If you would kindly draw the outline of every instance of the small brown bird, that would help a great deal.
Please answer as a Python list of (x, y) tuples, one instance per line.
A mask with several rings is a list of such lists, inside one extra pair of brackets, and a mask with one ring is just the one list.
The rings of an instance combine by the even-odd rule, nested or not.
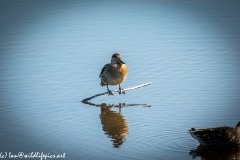
[(99, 76), (101, 78), (101, 82), (100, 85), (103, 86), (107, 85), (107, 87), (109, 95), (113, 95), (114, 92), (109, 90), (108, 85), (119, 85), (119, 94), (123, 93), (124, 95), (125, 93), (125, 91), (121, 88), (120, 84), (126, 79), (128, 73), (128, 69), (126, 65), (121, 59), (121, 58), (120, 54), (116, 53), (114, 54), (113, 54), (111, 59), (111, 63), (107, 64), (103, 67)]
[(240, 123), (239, 121), (235, 128), (226, 126), (214, 128), (196, 129), (192, 128), (189, 132), (193, 138), (199, 141), (202, 145), (218, 147), (225, 148), (240, 148)]

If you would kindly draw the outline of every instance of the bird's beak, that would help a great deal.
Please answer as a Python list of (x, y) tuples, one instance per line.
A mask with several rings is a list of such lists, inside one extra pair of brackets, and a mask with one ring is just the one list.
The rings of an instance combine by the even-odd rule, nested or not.
[(117, 60), (122, 64), (126, 64), (120, 59)]

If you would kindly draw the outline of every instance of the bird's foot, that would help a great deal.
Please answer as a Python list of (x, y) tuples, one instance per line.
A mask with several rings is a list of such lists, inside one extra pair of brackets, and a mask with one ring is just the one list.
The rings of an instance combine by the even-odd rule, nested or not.
[(119, 88), (119, 94), (125, 94), (125, 90), (121, 88)]
[(112, 91), (108, 90), (108, 94), (109, 96), (112, 95), (114, 96), (114, 91)]

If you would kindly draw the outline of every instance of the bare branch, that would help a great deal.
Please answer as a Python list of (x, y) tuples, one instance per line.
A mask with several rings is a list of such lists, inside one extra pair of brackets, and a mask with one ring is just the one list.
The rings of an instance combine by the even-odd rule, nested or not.
[[(108, 92), (104, 92), (104, 93), (97, 94), (88, 98), (86, 98), (83, 100), (82, 101), (82, 102), (86, 102), (96, 97), (101, 96), (107, 94), (108, 94)], [(123, 90), (125, 91), (137, 89), (142, 87), (147, 86), (151, 84), (151, 82), (147, 82), (149, 83), (139, 85), (139, 86), (134, 87), (130, 88), (127, 88)], [(119, 92), (120, 94), (120, 90), (113, 90), (113, 92)]]

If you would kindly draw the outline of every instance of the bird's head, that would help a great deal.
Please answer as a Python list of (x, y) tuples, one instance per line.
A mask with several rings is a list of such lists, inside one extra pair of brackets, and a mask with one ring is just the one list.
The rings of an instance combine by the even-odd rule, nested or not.
[(113, 64), (125, 64), (121, 59), (121, 58), (120, 54), (116, 53), (112, 55), (111, 62)]

